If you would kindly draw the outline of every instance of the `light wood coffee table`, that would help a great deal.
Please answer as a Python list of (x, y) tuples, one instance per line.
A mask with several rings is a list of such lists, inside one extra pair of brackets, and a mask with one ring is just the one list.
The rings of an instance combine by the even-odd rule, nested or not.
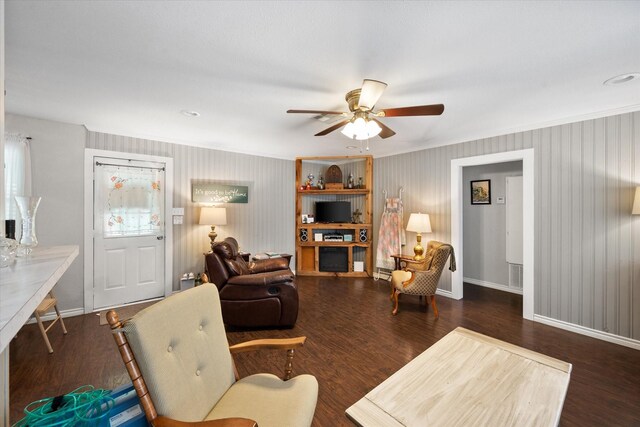
[(367, 427), (380, 426), (537, 426), (554, 426), (558, 424), (570, 378), (571, 364), (466, 329), (458, 327), (375, 388), (346, 411), (347, 416), (358, 425)]

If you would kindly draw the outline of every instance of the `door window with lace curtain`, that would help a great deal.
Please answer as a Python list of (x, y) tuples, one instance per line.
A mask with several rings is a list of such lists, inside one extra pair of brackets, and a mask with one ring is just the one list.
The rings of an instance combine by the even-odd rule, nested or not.
[(95, 184), (96, 194), (96, 231), (101, 232), (105, 238), (128, 237), (162, 234), (164, 228), (164, 168), (149, 168), (133, 166), (119, 166), (98, 164), (96, 168)]

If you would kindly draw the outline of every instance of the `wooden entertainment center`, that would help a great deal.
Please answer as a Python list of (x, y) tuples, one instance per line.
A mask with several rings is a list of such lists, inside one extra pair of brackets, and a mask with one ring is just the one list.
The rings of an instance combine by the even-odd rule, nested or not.
[[(372, 156), (332, 156), (327, 157), (306, 157), (296, 158), (296, 274), (302, 276), (322, 276), (371, 277), (373, 272), (373, 258), (372, 245), (373, 235), (372, 216), (373, 160)], [(307, 217), (315, 215), (315, 204), (319, 201), (350, 201), (352, 211), (361, 211), (361, 222), (333, 222), (329, 223), (303, 222), (303, 214)], [(318, 189), (317, 180), (322, 176), (326, 176), (327, 170), (335, 164), (342, 170), (343, 188), (332, 188)], [(343, 262), (338, 269), (327, 265), (327, 260), (336, 257), (342, 258), (346, 257), (346, 267)], [(305, 185), (309, 174), (314, 174), (313, 183), (310, 187)], [(348, 174), (353, 175), (353, 188), (348, 188), (347, 179)], [(325, 241), (327, 235), (345, 239), (337, 241)], [(362, 271), (354, 271), (354, 262), (361, 263)], [(316, 234), (324, 236), (321, 240), (316, 240)], [(334, 251), (330, 248), (341, 248)]]

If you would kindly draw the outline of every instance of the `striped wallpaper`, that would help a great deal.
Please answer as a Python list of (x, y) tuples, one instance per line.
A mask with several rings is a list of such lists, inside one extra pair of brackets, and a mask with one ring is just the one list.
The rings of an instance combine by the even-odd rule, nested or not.
[[(512, 134), (375, 159), (374, 164), (374, 246), (381, 214), (384, 190), (396, 197), (400, 188), (404, 187), (405, 225), (411, 212), (429, 212), (434, 232), (424, 238), (450, 241), (450, 159), (528, 148), (535, 148), (535, 220), (536, 224), (535, 307), (536, 314), (635, 339), (640, 339), (640, 217), (630, 216), (634, 187), (640, 183), (640, 112), (631, 113)], [(207, 249), (207, 227), (195, 225), (198, 215), (198, 206), (190, 201), (191, 179), (222, 181), (250, 186), (250, 202), (246, 205), (228, 205), (229, 225), (219, 228), (220, 237), (232, 235), (238, 238), (244, 249), (253, 253), (266, 250), (294, 252), (294, 162), (99, 133), (88, 132), (87, 148), (92, 148), (173, 157), (175, 164), (174, 206), (185, 207), (185, 225), (174, 227), (174, 273), (202, 271), (202, 255)], [(440, 284), (443, 290), (451, 290), (450, 273), (445, 269)], [(415, 233), (407, 233), (406, 253), (410, 253), (415, 242)]]
[[(450, 241), (450, 159), (528, 148), (535, 149), (535, 313), (541, 315), (629, 338), (640, 339), (640, 216), (630, 215), (635, 186), (640, 185), (640, 112), (630, 113), (501, 136), (375, 159), (374, 164), (374, 230), (378, 230), (382, 209), (383, 189), (396, 196), (400, 187), (404, 187), (405, 226), (410, 212), (422, 211), (430, 214), (433, 232), (424, 238)], [(445, 269), (439, 286), (446, 291), (451, 289), (450, 273)], [(408, 233), (408, 240), (405, 252), (410, 253), (415, 241), (415, 233)]]
[(163, 156), (174, 158), (174, 207), (185, 207), (184, 225), (173, 225), (173, 252), (174, 289), (178, 288), (179, 276), (186, 272), (202, 272), (204, 267), (203, 253), (209, 250), (208, 226), (198, 225), (200, 204), (191, 202), (191, 180), (220, 182), (249, 186), (249, 202), (245, 204), (226, 204), (228, 225), (215, 227), (219, 241), (228, 236), (237, 237), (242, 250), (254, 253), (267, 251), (295, 253), (294, 238), (295, 227), (294, 218), (294, 195), (295, 169), (293, 161), (276, 159), (154, 141), (88, 131), (87, 148)]

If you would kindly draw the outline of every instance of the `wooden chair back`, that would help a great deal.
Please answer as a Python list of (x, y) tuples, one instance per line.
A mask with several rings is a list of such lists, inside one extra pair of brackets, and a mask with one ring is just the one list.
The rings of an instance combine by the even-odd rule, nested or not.
[(110, 310), (106, 316), (108, 322), (113, 333), (113, 336), (128, 373), (135, 389), (147, 419), (150, 424), (154, 424), (154, 421), (159, 417), (150, 395), (147, 386), (137, 363), (134, 355), (125, 335), (121, 329), (125, 324), (119, 320), (118, 314), (114, 310)]

